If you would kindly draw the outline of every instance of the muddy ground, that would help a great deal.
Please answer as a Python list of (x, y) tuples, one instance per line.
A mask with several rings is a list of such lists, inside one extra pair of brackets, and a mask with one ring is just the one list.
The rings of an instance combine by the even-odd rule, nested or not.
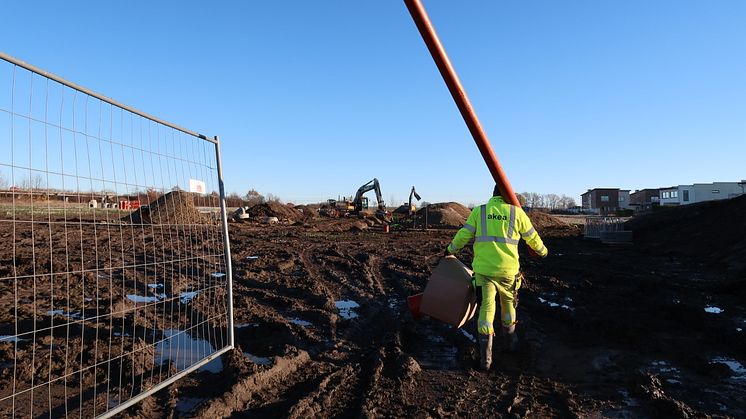
[[(523, 268), (528, 278), (520, 295), (519, 318), (520, 351), (516, 354), (498, 354), (493, 370), (485, 374), (474, 369), (477, 357), (473, 322), (462, 331), (431, 320), (412, 321), (404, 298), (422, 290), (428, 275), (454, 230), (406, 231), (319, 232), (312, 226), (268, 226), (230, 225), (235, 277), (236, 351), (224, 357), (220, 373), (197, 372), (128, 412), (127, 416), (266, 417), (443, 417), (455, 416), (518, 417), (743, 417), (746, 413), (746, 337), (746, 314), (743, 308), (744, 278), (729, 277), (690, 258), (647, 254), (633, 246), (612, 247), (580, 238), (580, 230), (568, 229), (542, 232), (552, 256), (538, 262), (524, 255)], [(465, 251), (460, 258), (468, 263), (471, 254)]]
[[(423, 291), (427, 277), (456, 230), (400, 231), (385, 233), (378, 227), (346, 229), (342, 221), (319, 219), (293, 225), (230, 224), (230, 234), (233, 257), (236, 349), (124, 412), (123, 417), (448, 417), (453, 416), (522, 417), (746, 417), (746, 348), (745, 279), (688, 257), (655, 254), (634, 245), (613, 247), (582, 239), (579, 228), (540, 229), (551, 254), (546, 260), (532, 260), (522, 248), (526, 281), (520, 295), (519, 320), (520, 351), (515, 354), (497, 353), (492, 372), (475, 371), (477, 356), (473, 321), (460, 331), (433, 320), (412, 320), (406, 305), (406, 296)], [(199, 296), (177, 316), (165, 316), (174, 306), (164, 306), (159, 320), (122, 318), (122, 329), (114, 324), (91, 327), (99, 333), (86, 341), (129, 349), (162, 337), (151, 332), (153, 320), (163, 328), (176, 328), (183, 317), (202, 320), (212, 308), (199, 301), (221, 301)], [(153, 354), (144, 352), (143, 359), (127, 359), (120, 371), (137, 366), (134, 376), (124, 376), (124, 391), (137, 391), (174, 372), (175, 364), (152, 362)], [(190, 345), (204, 348), (207, 340), (218, 346), (225, 338), (209, 339), (218, 328), (190, 335)], [(74, 339), (67, 341), (81, 362), (96, 356)], [(69, 388), (87, 386), (96, 377), (83, 376), (68, 383)], [(155, 236), (146, 242), (155, 249), (170, 242), (167, 236)], [(133, 286), (144, 288), (150, 280), (133, 271)], [(50, 337), (36, 336), (38, 348), (49, 344)], [(459, 256), (466, 264), (471, 260), (469, 250)], [(115, 337), (121, 330), (131, 330), (130, 336)], [(9, 369), (7, 356), (4, 360), (5, 383)], [(0, 355), (12, 353), (10, 347), (1, 347)], [(164, 285), (169, 288), (179, 287), (178, 281)], [(187, 234), (183, 239), (201, 245)], [(53, 413), (71, 413), (59, 407)]]

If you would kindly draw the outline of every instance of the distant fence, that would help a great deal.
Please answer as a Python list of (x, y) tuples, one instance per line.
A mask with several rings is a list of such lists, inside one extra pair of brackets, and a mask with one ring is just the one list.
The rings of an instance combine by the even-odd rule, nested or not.
[(600, 239), (603, 243), (616, 244), (628, 243), (632, 241), (632, 232), (625, 230), (624, 225), (628, 218), (618, 217), (611, 217), (594, 216), (585, 218), (584, 233), (584, 237), (591, 239)]
[(88, 417), (113, 415), (201, 366), (211, 372), (221, 367), (218, 357), (233, 346), (231, 269), (218, 138), (208, 138), (143, 113), (0, 53), (0, 417)]

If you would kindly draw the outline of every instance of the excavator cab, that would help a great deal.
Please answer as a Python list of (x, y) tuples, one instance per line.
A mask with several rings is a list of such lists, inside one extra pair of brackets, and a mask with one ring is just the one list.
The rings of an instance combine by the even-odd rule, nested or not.
[(369, 202), (367, 197), (361, 197), (359, 202), (360, 208), (360, 210), (367, 210), (369, 207)]

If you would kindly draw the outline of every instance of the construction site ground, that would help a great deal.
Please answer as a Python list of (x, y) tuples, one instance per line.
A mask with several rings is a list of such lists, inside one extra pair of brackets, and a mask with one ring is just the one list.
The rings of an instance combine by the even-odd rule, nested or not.
[[(346, 220), (317, 219), (294, 225), (231, 224), (230, 231), (233, 258), (236, 349), (222, 360), (222, 368), (203, 368), (126, 412), (125, 417), (193, 416), (198, 417), (502, 417), (746, 417), (746, 334), (746, 313), (742, 304), (746, 283), (742, 275), (708, 265), (694, 258), (656, 252), (637, 245), (609, 246), (582, 238), (580, 227), (545, 228), (541, 232), (552, 255), (544, 260), (530, 259), (522, 247), (522, 266), (527, 279), (520, 293), (519, 322), (520, 350), (515, 354), (498, 353), (491, 372), (476, 371), (477, 355), (474, 321), (459, 330), (431, 319), (412, 320), (405, 297), (423, 291), (428, 276), (456, 229), (383, 232), (381, 228), (341, 229)], [(471, 251), (461, 252), (460, 259), (469, 264)]]

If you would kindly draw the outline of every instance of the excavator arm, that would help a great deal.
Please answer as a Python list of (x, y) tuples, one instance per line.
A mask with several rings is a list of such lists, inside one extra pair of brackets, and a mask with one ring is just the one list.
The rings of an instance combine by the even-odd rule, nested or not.
[(363, 209), (362, 200), (364, 194), (372, 190), (376, 191), (375, 192), (379, 210), (385, 210), (386, 207), (383, 198), (378, 180), (375, 178), (363, 185), (358, 189), (353, 201), (354, 206), (356, 211), (360, 211)]
[(415, 197), (417, 201), (420, 201), (421, 200), (421, 196), (417, 193), (414, 186), (413, 186), (410, 193), (408, 203), (410, 211), (411, 213), (412, 204), (412, 200), (413, 196)]

